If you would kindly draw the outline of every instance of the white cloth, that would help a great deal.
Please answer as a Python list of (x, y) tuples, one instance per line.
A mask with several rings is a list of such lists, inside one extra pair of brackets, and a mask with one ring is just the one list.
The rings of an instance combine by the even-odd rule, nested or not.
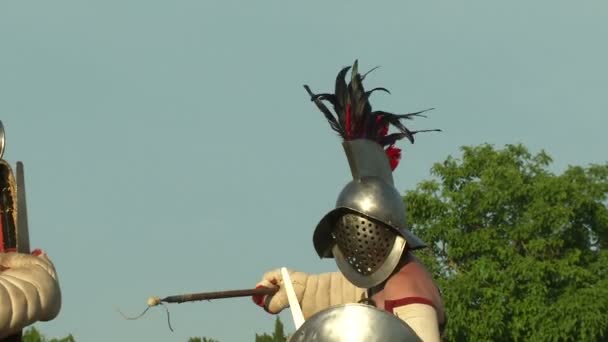
[(434, 307), (428, 304), (414, 303), (393, 308), (393, 313), (408, 324), (420, 338), (424, 342), (439, 342), (440, 340), (439, 327), (437, 317), (437, 313)]
[(55, 267), (44, 253), (33, 255), (17, 253), (0, 253), (0, 339), (9, 336), (37, 321), (48, 321), (54, 319), (59, 313), (61, 306), (61, 294)]
[[(289, 270), (290, 277), (304, 316), (306, 319), (311, 316), (320, 311), (331, 306), (342, 304), (359, 302), (363, 297), (366, 290), (358, 288), (351, 283), (339, 272), (334, 272), (310, 275), (306, 273)], [(265, 298), (264, 303), (266, 310), (272, 313), (278, 313), (289, 306), (286, 293), (284, 287), (280, 269), (276, 269), (266, 273), (257, 285), (271, 288), (279, 286), (278, 292), (271, 296)]]

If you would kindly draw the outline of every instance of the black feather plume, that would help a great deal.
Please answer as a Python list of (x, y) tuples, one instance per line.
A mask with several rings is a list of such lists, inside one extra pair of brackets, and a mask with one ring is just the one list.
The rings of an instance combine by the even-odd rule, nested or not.
[(324, 114), (330, 125), (332, 129), (338, 133), (345, 140), (345, 135), (343, 130), (341, 126), (333, 115), (325, 105), (321, 102), (320, 97), (316, 96), (310, 89), (306, 84), (304, 87), (311, 97), (311, 101), (315, 102), (320, 111)]
[[(417, 117), (427, 117), (422, 114), (433, 108), (405, 114), (395, 114), (383, 111), (373, 111), (369, 100), (374, 91), (382, 91), (390, 94), (389, 90), (383, 87), (377, 87), (367, 91), (363, 88), (363, 81), (367, 75), (378, 67), (374, 68), (362, 75), (358, 72), (358, 61), (356, 60), (352, 66), (342, 68), (336, 77), (334, 94), (326, 93), (314, 94), (307, 85), (304, 86), (311, 99), (325, 116), (331, 127), (335, 131), (345, 140), (368, 139), (375, 141), (384, 147), (393, 145), (398, 141), (405, 138), (414, 144), (414, 135), (421, 132), (442, 131), (438, 129), (411, 131), (400, 120), (411, 120)], [(323, 102), (326, 101), (333, 106), (334, 112), (333, 114)], [(351, 71), (350, 83), (346, 82), (345, 78), (349, 70)], [(397, 129), (396, 133), (388, 133), (389, 126)]]

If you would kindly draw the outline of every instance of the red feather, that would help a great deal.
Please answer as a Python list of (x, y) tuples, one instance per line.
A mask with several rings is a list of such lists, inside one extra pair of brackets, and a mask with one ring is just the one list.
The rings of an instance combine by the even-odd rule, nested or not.
[(389, 165), (390, 163), (391, 170), (395, 170), (396, 168), (399, 164), (401, 157), (401, 149), (394, 147), (394, 145), (390, 145), (392, 146), (387, 147), (385, 151), (389, 160)]
[[(378, 137), (383, 137), (387, 135), (388, 133), (389, 126), (388, 122), (378, 128), (378, 132), (377, 133)], [(381, 120), (382, 116), (377, 116), (376, 119), (376, 124), (378, 124)]]

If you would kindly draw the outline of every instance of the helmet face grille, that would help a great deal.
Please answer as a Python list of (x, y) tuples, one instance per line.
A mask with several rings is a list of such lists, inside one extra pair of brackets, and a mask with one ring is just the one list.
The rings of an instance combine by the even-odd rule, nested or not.
[(337, 245), (349, 264), (359, 273), (365, 276), (374, 273), (385, 261), (390, 253), (396, 238), (396, 233), (384, 225), (376, 223), (364, 217), (353, 214), (345, 214), (337, 222), (333, 235)]

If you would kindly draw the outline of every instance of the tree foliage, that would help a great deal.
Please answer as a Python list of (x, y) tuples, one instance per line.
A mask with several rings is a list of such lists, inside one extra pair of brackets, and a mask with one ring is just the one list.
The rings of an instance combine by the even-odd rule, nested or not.
[(22, 338), (22, 342), (75, 342), (74, 338), (71, 334), (63, 338), (58, 339), (56, 338), (49, 339), (42, 334), (34, 327), (31, 327), (24, 331), (23, 330)]
[[(66, 337), (59, 339), (54, 338), (50, 339), (47, 338), (34, 327), (31, 327), (24, 331), (22, 341), (25, 342), (75, 342), (74, 338), (71, 334)], [(285, 333), (283, 324), (278, 316), (276, 317), (274, 331), (271, 335), (265, 333), (261, 335), (255, 334), (255, 342), (286, 342), (287, 340)], [(202, 337), (190, 337), (187, 342), (220, 342), (217, 340), (212, 338)]]
[(443, 291), (448, 318), (446, 339), (450, 341), (590, 341), (608, 340), (608, 251), (608, 210), (606, 205), (608, 192), (608, 165), (570, 166), (560, 175), (548, 171), (552, 159), (544, 152), (533, 155), (522, 145), (508, 145), (502, 150), (483, 144), (477, 147), (464, 147), (461, 159), (450, 158), (432, 167), (434, 179), (420, 183), (416, 190), (406, 193), (405, 200), (408, 206), (408, 215), (413, 231), (432, 246), (420, 254), (422, 260), (435, 274)]
[(192, 337), (190, 338), (189, 338), (188, 342), (218, 342), (220, 341), (211, 338), (203, 337)]
[[(271, 335), (265, 333), (261, 335), (255, 334), (255, 342), (287, 342), (287, 337), (285, 333), (283, 324), (278, 316), (276, 317), (274, 331)], [(220, 342), (214, 339), (203, 337), (191, 337), (187, 342)]]
[(271, 336), (265, 333), (261, 335), (255, 334), (255, 342), (287, 342), (287, 337), (285, 334), (284, 327), (278, 316), (275, 321), (275, 326), (274, 331)]

